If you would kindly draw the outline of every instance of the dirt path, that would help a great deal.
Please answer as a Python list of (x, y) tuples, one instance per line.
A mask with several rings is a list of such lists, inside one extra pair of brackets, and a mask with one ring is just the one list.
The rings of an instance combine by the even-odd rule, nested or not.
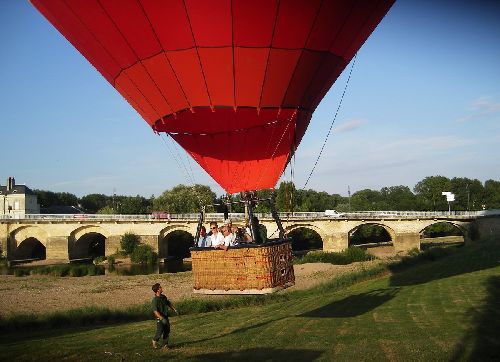
[[(164, 287), (165, 294), (173, 301), (189, 298), (220, 298), (220, 296), (207, 296), (192, 293), (192, 271), (171, 274), (159, 274), (132, 276), (105, 275), (101, 276), (69, 277), (35, 276), (17, 277), (10, 275), (0, 275), (0, 316), (31, 313), (40, 314), (91, 306), (107, 307), (113, 309), (120, 309), (135, 305), (140, 305), (149, 301), (152, 296), (151, 285), (159, 281)], [(295, 265), (296, 285), (283, 292), (301, 289), (306, 289), (331, 279), (337, 276), (374, 265), (380, 261), (374, 261), (355, 263), (348, 265), (336, 265), (320, 263), (314, 263)]]

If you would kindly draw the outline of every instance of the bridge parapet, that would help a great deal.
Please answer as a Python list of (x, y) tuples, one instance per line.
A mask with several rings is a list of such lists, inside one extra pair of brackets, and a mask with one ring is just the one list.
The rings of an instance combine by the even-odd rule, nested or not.
[[(500, 216), (500, 210), (487, 210), (483, 211), (453, 211), (449, 212), (445, 211), (363, 211), (339, 213), (335, 215), (326, 215), (325, 212), (283, 212), (279, 213), (280, 218), (284, 220), (314, 220), (321, 219), (328, 220), (345, 219), (352, 220), (375, 219), (404, 219), (408, 220), (415, 219), (441, 219), (443, 220), (472, 219), (495, 216)], [(199, 219), (199, 213), (170, 214), (166, 213), (159, 217), (154, 214), (131, 215), (111, 214), (26, 214), (22, 215), (4, 214), (0, 214), (0, 221), (17, 220), (48, 221), (52, 220), (73, 222), (78, 221), (123, 221), (127, 222), (136, 221), (144, 222), (145, 221), (157, 222), (174, 221), (193, 221)], [(205, 213), (205, 221), (220, 221), (224, 219), (224, 213)], [(239, 221), (244, 220), (246, 214), (240, 213), (230, 213), (229, 217), (233, 220)], [(271, 213), (256, 213), (255, 215), (261, 220), (273, 219)]]

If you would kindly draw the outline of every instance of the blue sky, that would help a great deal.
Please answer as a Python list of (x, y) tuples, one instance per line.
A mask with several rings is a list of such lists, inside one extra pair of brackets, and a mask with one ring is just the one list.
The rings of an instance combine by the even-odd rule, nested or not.
[[(459, 1), (399, 0), (359, 52), (343, 103), (322, 156), (307, 188), (347, 195), (348, 184), (352, 192), (367, 188), (378, 189), (385, 186), (404, 185), (412, 187), (424, 177), (434, 175), (500, 180), (500, 1), (472, 1), (468, 4)], [(3, 151), (0, 163), (0, 184), (5, 185), (8, 175), (32, 188), (74, 193), (79, 196), (94, 193), (155, 196), (180, 183), (190, 183), (169, 150), (181, 157), (196, 182), (208, 185), (219, 194), (223, 192), (206, 173), (171, 144), (162, 140), (103, 78), (27, 1), (0, 0), (0, 138)], [(298, 187), (303, 187), (333, 119), (350, 70), (350, 64), (319, 106), (296, 155), (294, 180)], [(282, 179), (292, 180), (288, 169)]]

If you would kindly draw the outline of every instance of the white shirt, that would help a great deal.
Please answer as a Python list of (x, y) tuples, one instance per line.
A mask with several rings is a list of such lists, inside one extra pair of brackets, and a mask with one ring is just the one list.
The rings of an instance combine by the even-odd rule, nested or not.
[(227, 246), (233, 246), (235, 241), (236, 235), (232, 233), (230, 233), (230, 234), (224, 237), (224, 245)]
[(221, 245), (224, 245), (224, 236), (219, 232), (215, 233), (213, 233), (210, 237), (211, 242), (211, 246), (214, 247)]

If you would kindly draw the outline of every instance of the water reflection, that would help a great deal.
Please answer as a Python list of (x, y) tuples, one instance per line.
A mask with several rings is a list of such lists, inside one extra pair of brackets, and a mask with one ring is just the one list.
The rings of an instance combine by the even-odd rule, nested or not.
[[(91, 275), (115, 275), (122, 276), (145, 275), (154, 274), (175, 273), (187, 271), (191, 271), (191, 262), (181, 259), (168, 259), (161, 263), (153, 265), (138, 264), (116, 265), (110, 266), (106, 265), (102, 266), (93, 266)], [(30, 275), (32, 270), (39, 269), (53, 268), (58, 270), (58, 274), (54, 273), (55, 275), (68, 276), (79, 276), (88, 275), (88, 273), (80, 272), (75, 272), (82, 268), (90, 266), (84, 263), (72, 263), (68, 264), (45, 266), (32, 266), (26, 265), (0, 266), (0, 275), (10, 275), (23, 276)], [(59, 269), (68, 269), (68, 271), (61, 274)], [(53, 273), (43, 273), (50, 275)]]

